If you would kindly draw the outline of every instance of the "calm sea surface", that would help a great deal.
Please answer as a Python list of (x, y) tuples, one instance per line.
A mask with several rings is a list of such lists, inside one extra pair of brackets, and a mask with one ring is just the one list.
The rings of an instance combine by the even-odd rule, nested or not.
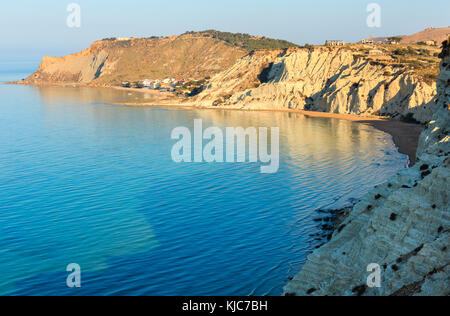
[[(312, 118), (292, 113), (223, 111), (217, 110), (172, 110), (161, 108), (125, 107), (109, 105), (116, 100), (145, 101), (145, 95), (105, 89), (42, 87), (0, 85), (0, 294), (55, 295), (280, 295), (284, 284), (298, 271), (311, 251), (323, 242), (310, 236), (321, 232), (318, 209), (346, 206), (406, 166), (407, 158), (397, 152), (389, 136), (368, 126), (336, 119)], [(179, 126), (193, 127), (193, 119), (202, 119), (204, 126), (280, 127), (280, 171), (275, 174), (260, 174), (260, 164), (175, 164), (170, 155), (174, 141), (170, 139), (172, 129)], [(66, 265), (78, 263), (82, 270), (82, 289), (66, 288)], [(0, 81), (18, 79), (25, 76), (3, 72)]]

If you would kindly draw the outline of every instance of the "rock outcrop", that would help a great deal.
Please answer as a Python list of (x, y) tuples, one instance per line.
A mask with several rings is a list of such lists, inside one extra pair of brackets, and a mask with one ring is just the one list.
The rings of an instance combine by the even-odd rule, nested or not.
[(435, 83), (428, 84), (413, 72), (401, 64), (377, 62), (361, 56), (346, 48), (336, 49), (319, 47), (312, 49), (291, 48), (287, 50), (255, 53), (245, 56), (229, 69), (215, 76), (206, 90), (200, 94), (194, 102), (198, 105), (209, 107), (213, 106), (246, 109), (296, 109), (348, 114), (369, 115), (377, 114), (389, 116), (413, 116), (417, 121), (428, 122), (436, 109), (435, 99), (436, 89)]
[[(432, 118), (421, 136), (417, 156), (418, 161), (415, 166), (400, 173), (385, 184), (376, 188), (355, 206), (348, 217), (334, 234), (330, 242), (309, 256), (307, 262), (299, 273), (285, 288), (285, 294), (296, 295), (450, 295), (450, 208), (448, 179), (450, 179), (450, 139), (449, 135), (450, 123), (450, 39), (444, 45), (442, 55), (441, 72), (437, 80), (437, 97)], [(369, 274), (366, 267), (373, 262), (381, 267), (382, 282), (380, 288), (369, 288), (366, 281)]]

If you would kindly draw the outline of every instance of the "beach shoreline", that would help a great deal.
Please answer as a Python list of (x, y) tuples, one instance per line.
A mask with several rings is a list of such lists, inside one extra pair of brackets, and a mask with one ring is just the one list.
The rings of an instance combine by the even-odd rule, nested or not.
[[(311, 117), (315, 117), (341, 119), (371, 126), (391, 136), (394, 143), (400, 153), (409, 156), (409, 167), (413, 166), (416, 161), (416, 154), (420, 135), (424, 129), (424, 125), (403, 122), (386, 117), (349, 114), (341, 114), (322, 112), (309, 111), (296, 109), (268, 109), (261, 108), (255, 109), (199, 106), (191, 102), (186, 102), (187, 98), (182, 98), (183, 102), (179, 102), (173, 94), (169, 93), (146, 89), (130, 88), (115, 86), (95, 86), (87, 84), (63, 84), (54, 83), (50, 84), (38, 84), (41, 85), (47, 85), (67, 87), (75, 87), (98, 88), (111, 89), (152, 95), (156, 99), (151, 103), (141, 103), (115, 102), (111, 105), (141, 107), (162, 107), (171, 109), (200, 110), (220, 110), (235, 111), (284, 112), (299, 113)], [(18, 82), (9, 82), (8, 84), (31, 85)]]
[[(346, 120), (358, 123), (370, 125), (372, 127), (390, 135), (399, 152), (408, 156), (409, 160), (409, 167), (413, 166), (416, 162), (416, 154), (420, 135), (424, 129), (424, 125), (409, 123), (392, 119), (388, 117), (376, 116), (363, 116), (352, 114), (341, 114), (292, 109), (250, 109), (218, 107), (210, 107), (198, 106), (193, 103), (186, 102), (173, 104), (174, 97), (169, 93), (164, 93), (156, 91), (132, 88), (110, 87), (117, 90), (150, 94), (159, 99), (160, 103), (152, 104), (142, 104), (118, 103), (115, 105), (135, 106), (162, 107), (174, 108), (197, 109), (247, 111), (286, 112), (299, 113), (311, 117), (333, 118)], [(163, 97), (169, 97), (169, 99), (163, 99)]]
[(176, 109), (193, 110), (216, 110), (256, 112), (281, 112), (298, 113), (310, 117), (340, 119), (350, 121), (356, 123), (368, 125), (391, 136), (394, 143), (400, 153), (408, 156), (409, 160), (409, 167), (413, 166), (416, 162), (416, 154), (420, 135), (424, 129), (423, 125), (404, 122), (398, 120), (394, 120), (387, 117), (373, 116), (362, 116), (351, 114), (341, 114), (301, 110), (295, 109), (247, 109), (216, 107), (207, 107), (199, 106), (189, 103), (172, 104), (163, 102), (159, 103), (152, 104), (146, 102), (145, 104), (125, 103), (114, 103), (114, 105), (122, 106), (145, 107), (160, 107)]

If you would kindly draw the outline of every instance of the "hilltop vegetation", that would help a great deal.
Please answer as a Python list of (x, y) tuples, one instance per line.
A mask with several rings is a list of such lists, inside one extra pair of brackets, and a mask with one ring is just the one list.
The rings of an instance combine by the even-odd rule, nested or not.
[(214, 30), (207, 30), (200, 32), (188, 32), (184, 34), (188, 34), (212, 37), (219, 40), (226, 42), (227, 44), (237, 48), (243, 49), (249, 51), (265, 49), (282, 49), (299, 46), (286, 40), (273, 39), (265, 37), (260, 36), (256, 37), (248, 34), (242, 33), (238, 33), (222, 32)]

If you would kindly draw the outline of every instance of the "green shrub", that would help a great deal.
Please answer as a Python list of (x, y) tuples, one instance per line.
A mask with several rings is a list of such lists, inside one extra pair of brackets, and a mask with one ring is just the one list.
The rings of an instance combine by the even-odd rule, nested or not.
[(240, 33), (221, 32), (214, 30), (209, 30), (197, 33), (193, 32), (189, 32), (185, 34), (193, 34), (206, 35), (223, 41), (232, 46), (238, 47), (250, 51), (264, 49), (284, 49), (292, 47), (298, 47), (298, 45), (292, 43), (284, 40), (274, 39), (269, 38), (265, 37), (260, 37), (256, 38), (248, 34)]

